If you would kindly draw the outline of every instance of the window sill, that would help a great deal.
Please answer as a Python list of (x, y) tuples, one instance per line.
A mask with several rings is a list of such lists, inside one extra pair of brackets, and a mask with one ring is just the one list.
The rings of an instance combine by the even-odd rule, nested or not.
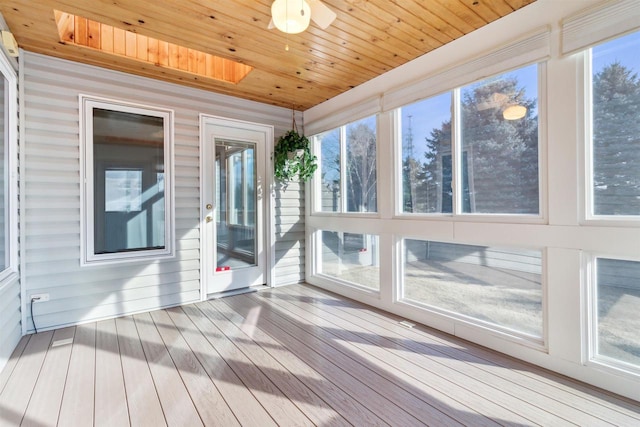
[(81, 267), (87, 267), (128, 263), (151, 263), (155, 261), (159, 261), (175, 257), (175, 253), (164, 250), (162, 251), (154, 251), (136, 252), (124, 253), (110, 254), (103, 256), (95, 256), (83, 258), (81, 261)]

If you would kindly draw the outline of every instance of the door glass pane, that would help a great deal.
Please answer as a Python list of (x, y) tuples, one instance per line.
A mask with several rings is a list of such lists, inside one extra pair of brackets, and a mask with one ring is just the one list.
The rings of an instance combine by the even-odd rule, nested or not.
[(216, 224), (216, 271), (223, 271), (256, 265), (256, 197), (255, 144), (236, 141), (216, 140), (215, 176), (216, 188), (216, 210), (215, 214)]
[(101, 254), (165, 248), (165, 236), (164, 147), (165, 141), (164, 118), (96, 108), (93, 113), (94, 213), (94, 254)]

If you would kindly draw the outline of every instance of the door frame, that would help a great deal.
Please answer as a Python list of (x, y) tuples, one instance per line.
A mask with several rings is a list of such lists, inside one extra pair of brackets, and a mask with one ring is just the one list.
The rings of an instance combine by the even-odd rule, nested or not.
[(262, 132), (265, 134), (266, 145), (264, 149), (264, 176), (262, 180), (264, 208), (263, 226), (264, 230), (264, 249), (266, 258), (265, 273), (266, 286), (273, 287), (274, 283), (275, 251), (273, 247), (275, 242), (274, 191), (274, 183), (272, 154), (274, 142), (274, 126), (265, 124), (200, 113), (199, 118), (200, 133), (199, 138), (199, 173), (200, 197), (198, 222), (199, 226), (200, 274), (200, 301), (207, 301), (207, 270), (204, 266), (206, 253), (204, 246), (206, 229), (205, 224), (205, 217), (207, 216), (205, 190), (204, 192), (205, 172), (205, 165), (204, 146), (207, 142), (205, 129), (207, 125), (216, 125)]

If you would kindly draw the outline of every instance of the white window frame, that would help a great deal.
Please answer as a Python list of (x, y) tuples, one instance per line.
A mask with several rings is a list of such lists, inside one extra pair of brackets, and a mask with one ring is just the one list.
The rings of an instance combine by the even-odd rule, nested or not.
[[(502, 247), (517, 250), (535, 250), (541, 252), (541, 311), (542, 327), (539, 336), (530, 334), (508, 326), (490, 322), (468, 315), (416, 300), (409, 299), (404, 297), (405, 286), (404, 277), (406, 260), (405, 256), (406, 240), (417, 240), (466, 246), (475, 244), (450, 241), (443, 239), (431, 239), (427, 240), (423, 237), (398, 236), (399, 252), (397, 256), (397, 285), (393, 301), (398, 305), (417, 308), (426, 312), (435, 314), (439, 316), (454, 319), (469, 326), (492, 331), (499, 334), (506, 339), (519, 343), (538, 350), (546, 350), (548, 330), (547, 313), (547, 281), (546, 277), (547, 261), (546, 249), (538, 247), (512, 246)], [(479, 246), (491, 247), (483, 244)]]
[(18, 275), (18, 202), (17, 169), (18, 127), (18, 81), (16, 72), (4, 53), (0, 49), (0, 77), (6, 80), (4, 91), (4, 99), (1, 100), (5, 105), (4, 118), (5, 123), (4, 130), (4, 186), (5, 222), (4, 226), (5, 238), (5, 268), (0, 273), (0, 287)]
[(504, 74), (533, 65), (537, 65), (537, 78), (538, 140), (538, 204), (539, 210), (537, 214), (473, 213), (462, 212), (462, 189), (459, 185), (462, 181), (462, 172), (459, 162), (462, 157), (460, 93), (463, 86), (467, 86), (475, 82), (470, 82), (462, 85), (407, 104), (408, 105), (435, 97), (447, 92), (451, 92), (451, 124), (452, 186), (453, 193), (451, 213), (426, 213), (404, 212), (402, 196), (403, 192), (402, 161), (402, 140), (400, 120), (400, 112), (401, 106), (394, 110), (394, 151), (395, 159), (394, 166), (395, 194), (395, 218), (422, 220), (426, 219), (462, 221), (478, 221), (508, 223), (525, 223), (544, 224), (548, 221), (547, 204), (548, 195), (546, 182), (547, 170), (546, 154), (547, 150), (546, 125), (546, 61), (537, 62), (521, 64), (514, 68), (497, 72), (478, 81), (485, 80), (490, 77)]
[[(174, 111), (158, 107), (139, 104), (88, 95), (79, 94), (80, 114), (80, 133), (81, 183), (82, 187), (81, 196), (81, 266), (101, 265), (124, 262), (145, 261), (174, 257), (174, 235), (175, 237), (173, 180), (174, 174), (173, 163), (174, 141)], [(103, 254), (95, 254), (94, 237), (94, 199), (93, 188), (94, 178), (93, 155), (93, 109), (102, 109), (158, 117), (162, 118), (164, 123), (164, 165), (165, 245), (164, 249), (154, 249)]]
[(598, 354), (598, 326), (597, 263), (597, 259), (611, 259), (616, 260), (640, 262), (640, 257), (630, 257), (607, 254), (599, 252), (594, 252), (587, 254), (583, 254), (583, 269), (585, 276), (583, 279), (585, 296), (584, 313), (587, 320), (584, 330), (583, 345), (583, 360), (586, 365), (594, 365), (599, 367), (599, 368), (640, 378), (640, 367), (608, 356)]
[[(344, 233), (359, 234), (369, 238), (376, 237), (378, 240), (378, 251), (380, 247), (380, 236), (376, 234), (354, 232), (341, 230), (337, 230), (324, 228), (325, 229), (314, 229), (312, 241), (311, 243), (314, 247), (315, 252), (320, 255), (313, 262), (312, 269), (314, 278), (317, 278), (331, 284), (337, 284), (351, 288), (354, 290), (377, 297), (380, 295), (380, 289), (377, 289), (370, 287), (335, 276), (320, 271), (322, 264), (322, 246), (323, 242), (322, 233), (325, 231), (339, 233), (344, 240)], [(381, 282), (380, 271), (380, 265), (379, 268), (379, 283)]]
[[(312, 152), (317, 158), (318, 166), (311, 182), (311, 202), (312, 207), (311, 212), (311, 216), (334, 216), (375, 218), (380, 217), (379, 195), (380, 193), (380, 163), (379, 159), (380, 145), (380, 134), (379, 114), (376, 113), (355, 119), (349, 122), (316, 134), (312, 136)], [(346, 128), (352, 124), (370, 117), (375, 117), (376, 127), (376, 212), (348, 212), (347, 209), (347, 148), (346, 150), (347, 139)], [(322, 192), (321, 188), (322, 184), (322, 154), (320, 134), (334, 131), (339, 130), (340, 156), (340, 210), (336, 212), (326, 211), (322, 211)]]

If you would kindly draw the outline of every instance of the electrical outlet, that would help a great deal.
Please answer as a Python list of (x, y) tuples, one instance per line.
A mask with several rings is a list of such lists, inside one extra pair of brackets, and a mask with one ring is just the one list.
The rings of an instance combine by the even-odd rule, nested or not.
[(32, 294), (30, 297), (30, 301), (31, 299), (34, 303), (37, 302), (42, 302), (49, 301), (50, 297), (48, 293), (44, 293), (42, 294)]

